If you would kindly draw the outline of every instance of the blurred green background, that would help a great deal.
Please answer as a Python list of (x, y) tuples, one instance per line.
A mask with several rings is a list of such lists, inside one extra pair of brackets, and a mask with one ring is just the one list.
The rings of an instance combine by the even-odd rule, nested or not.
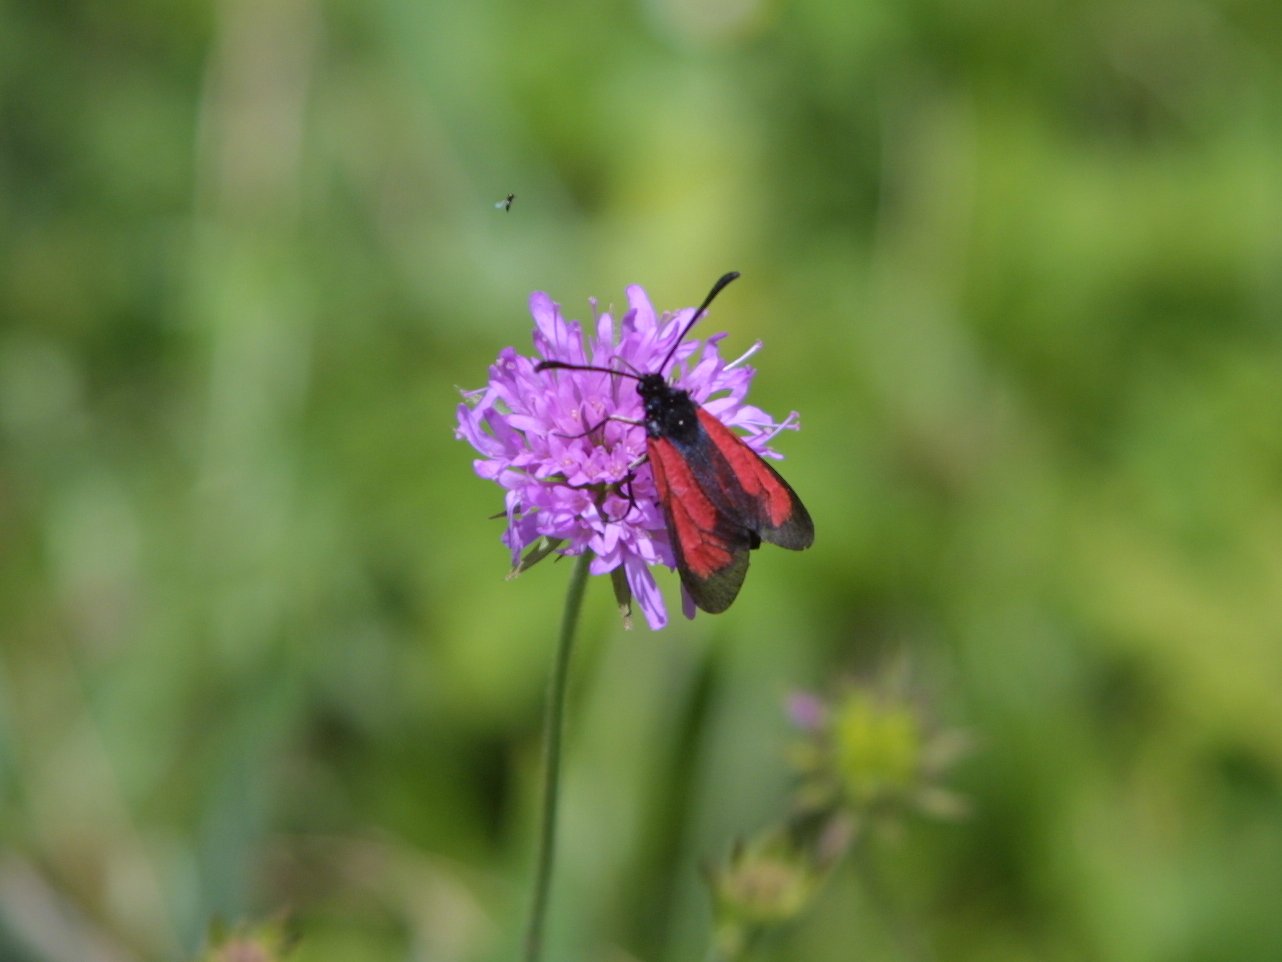
[(709, 321), (733, 351), (764, 339), (753, 400), (779, 415), (798, 408), (805, 430), (780, 439), (785, 471), (817, 520), (812, 552), (760, 551), (744, 594), (728, 614), (624, 633), (603, 580), (590, 585), (573, 693), (562, 850), (549, 958), (652, 962), (701, 958), (709, 924), (699, 867), (781, 813), (787, 791), (785, 696), (903, 659), (939, 723), (969, 731), (978, 748), (952, 777), (974, 812), (958, 825), (911, 821), (866, 853), (876, 886), (851, 867), (838, 873), (806, 918), (763, 945), (759, 958), (785, 960), (1261, 960), (1282, 955), (1282, 8), (1265, 0), (1096, 2), (725, 0), (596, 3), (121, 0), (0, 6), (0, 958), (7, 962), (127, 962), (192, 958), (212, 918), (261, 920), (290, 909), (303, 932), (300, 961), (511, 959), (528, 899), (543, 689), (569, 566), (546, 564), (507, 584), (497, 489), (471, 474), (472, 450), (452, 437), (457, 388), (478, 388), (501, 346), (529, 347), (528, 292), (545, 289), (578, 319), (641, 282), (661, 309), (692, 305), (726, 269), (743, 271)]

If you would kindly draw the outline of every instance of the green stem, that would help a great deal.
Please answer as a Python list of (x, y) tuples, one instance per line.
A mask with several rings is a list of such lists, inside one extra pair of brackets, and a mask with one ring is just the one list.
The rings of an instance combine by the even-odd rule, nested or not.
[(543, 805), (533, 902), (525, 943), (524, 962), (538, 962), (542, 950), (543, 933), (555, 852), (564, 713), (570, 657), (592, 554), (586, 550), (576, 561), (568, 588), (559, 642), (549, 686), (545, 720)]

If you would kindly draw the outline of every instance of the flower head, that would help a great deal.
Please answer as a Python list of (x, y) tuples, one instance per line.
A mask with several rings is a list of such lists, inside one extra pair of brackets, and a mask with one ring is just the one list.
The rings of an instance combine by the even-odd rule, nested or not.
[(815, 817), (810, 812), (766, 828), (736, 842), (729, 856), (721, 864), (706, 867), (705, 875), (712, 901), (717, 957), (728, 960), (740, 958), (760, 933), (793, 920), (807, 909), (847, 851), (851, 840), (851, 823), (844, 813), (837, 812)]
[[(668, 615), (650, 567), (657, 564), (675, 567), (649, 466), (645, 464), (646, 437), (636, 379), (599, 371), (535, 370), (539, 361), (554, 360), (635, 374), (657, 372), (673, 351), (666, 377), (729, 427), (741, 429), (745, 442), (764, 457), (779, 457), (767, 445), (779, 431), (798, 427), (795, 411), (780, 423), (744, 400), (755, 371), (743, 363), (760, 347), (759, 342), (736, 361), (726, 362), (718, 352), (723, 333), (673, 346), (694, 313), (691, 307), (658, 316), (643, 288), (627, 288), (628, 310), (616, 319), (610, 312), (598, 314), (586, 334), (578, 321), (564, 319), (560, 307), (543, 291), (530, 297), (536, 357), (526, 357), (509, 347), (499, 353), (486, 388), (464, 394), (455, 435), (469, 442), (482, 456), (473, 463), (479, 476), (495, 481), (505, 490), (506, 528), (502, 540), (511, 551), (515, 570), (521, 570), (550, 553), (576, 555), (590, 549), (592, 574), (613, 573), (624, 595), (635, 596), (651, 629), (664, 627)], [(682, 607), (693, 618), (694, 607), (687, 597)]]
[(714, 937), (721, 958), (738, 958), (759, 930), (791, 921), (806, 907), (824, 880), (826, 872), (782, 831), (766, 831), (749, 842), (739, 841), (723, 864), (706, 868), (705, 875), (713, 901)]
[(911, 811), (941, 818), (957, 818), (966, 812), (966, 802), (942, 783), (954, 764), (971, 749), (967, 734), (933, 724), (921, 697), (906, 691), (906, 681), (887, 671), (883, 677), (868, 682), (842, 685), (836, 697), (826, 701), (809, 692), (796, 693), (789, 699), (788, 712), (801, 737), (793, 747), (792, 760), (801, 779), (797, 795), (800, 810), (808, 812), (846, 811), (862, 822), (877, 818), (890, 825), (901, 815)]

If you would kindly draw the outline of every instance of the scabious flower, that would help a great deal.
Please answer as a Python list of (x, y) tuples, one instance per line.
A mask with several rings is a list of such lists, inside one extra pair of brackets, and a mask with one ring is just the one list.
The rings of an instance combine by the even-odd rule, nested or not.
[[(692, 307), (658, 316), (643, 288), (634, 285), (627, 289), (628, 310), (617, 319), (609, 312), (597, 314), (587, 334), (543, 291), (530, 297), (535, 358), (505, 347), (491, 368), (488, 387), (464, 393), (455, 436), (468, 442), (482, 455), (473, 464), (478, 475), (496, 482), (505, 490), (506, 529), (501, 539), (511, 552), (515, 571), (520, 571), (553, 552), (570, 556), (592, 551), (591, 574), (612, 573), (623, 604), (635, 597), (651, 629), (667, 625), (667, 610), (650, 568), (655, 565), (675, 566), (649, 466), (645, 464), (646, 438), (636, 380), (601, 372), (534, 369), (542, 359), (589, 365), (632, 373), (657, 372), (694, 311)], [(675, 349), (667, 378), (729, 427), (740, 429), (747, 444), (764, 457), (780, 457), (767, 445), (780, 430), (799, 427), (795, 411), (780, 423), (744, 400), (755, 371), (744, 363), (760, 346), (760, 341), (735, 361), (725, 362), (718, 349), (724, 333), (700, 341), (688, 339)], [(692, 619), (695, 608), (683, 590), (683, 611)]]
[(788, 713), (801, 736), (790, 754), (800, 780), (797, 796), (799, 810), (806, 813), (846, 812), (862, 825), (876, 818), (892, 824), (899, 816), (913, 811), (942, 819), (958, 818), (966, 812), (965, 800), (942, 784), (954, 764), (970, 750), (971, 742), (965, 733), (933, 724), (922, 700), (906, 690), (904, 681), (888, 675), (868, 683), (843, 685), (835, 697), (828, 701), (808, 692), (795, 693), (789, 700)]

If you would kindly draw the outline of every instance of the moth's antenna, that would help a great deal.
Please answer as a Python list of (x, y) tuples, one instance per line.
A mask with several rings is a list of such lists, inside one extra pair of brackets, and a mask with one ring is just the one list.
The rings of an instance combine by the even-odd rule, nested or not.
[[(705, 312), (709, 305), (722, 289), (740, 276), (739, 272), (733, 271), (725, 274), (718, 280), (683, 329), (662, 363), (654, 373), (659, 374), (666, 368), (676, 350), (690, 330)], [(553, 360), (539, 362), (535, 367), (536, 372), (559, 369), (570, 370), (591, 371), (614, 374), (640, 381), (644, 379), (642, 374), (589, 365), (581, 365)]]
[(739, 272), (732, 271), (725, 274), (717, 281), (682, 331), (658, 369), (656, 373), (662, 373), (689, 331), (705, 312), (709, 305), (722, 289), (740, 276)]
[(637, 374), (615, 369), (589, 365), (581, 365), (554, 360), (544, 360), (535, 365), (535, 372), (542, 372), (548, 370), (564, 370), (587, 371), (611, 374), (621, 376), (639, 381), (643, 378)]

